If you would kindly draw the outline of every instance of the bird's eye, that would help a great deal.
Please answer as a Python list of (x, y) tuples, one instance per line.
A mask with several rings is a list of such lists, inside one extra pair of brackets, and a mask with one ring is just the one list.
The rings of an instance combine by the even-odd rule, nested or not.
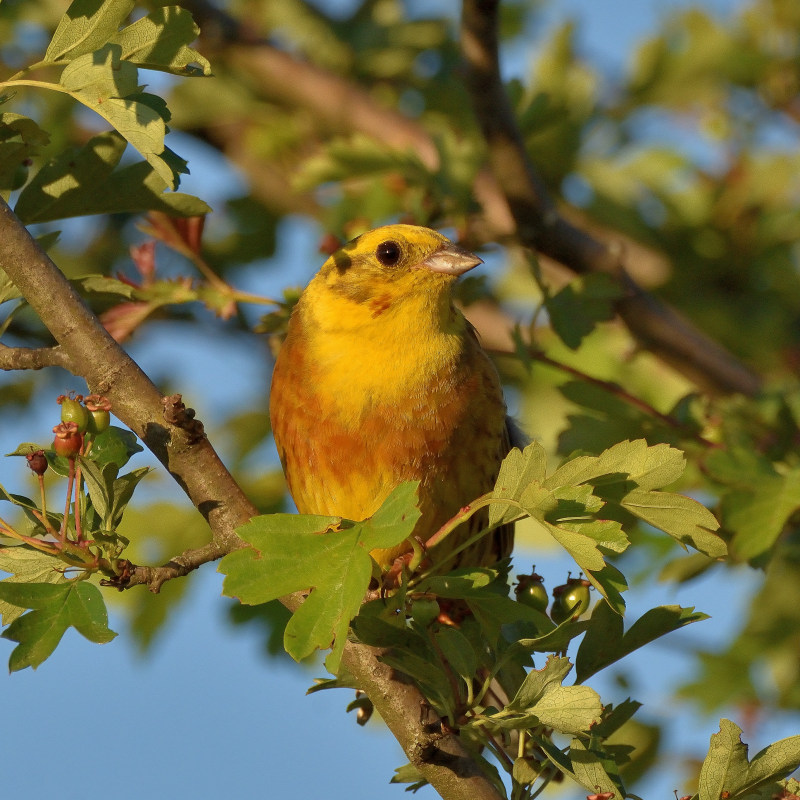
[(400, 246), (395, 240), (387, 240), (378, 244), (375, 255), (378, 261), (385, 266), (393, 266), (397, 264), (400, 258), (401, 252)]

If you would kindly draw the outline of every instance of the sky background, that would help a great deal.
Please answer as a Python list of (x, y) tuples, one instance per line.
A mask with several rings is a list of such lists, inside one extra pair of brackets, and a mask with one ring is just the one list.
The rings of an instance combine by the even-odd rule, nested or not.
[[(0, 699), (7, 726), (2, 745), (5, 795), (20, 798), (166, 797), (219, 798), (403, 798), (403, 788), (387, 786), (394, 768), (406, 762), (398, 746), (379, 723), (360, 729), (344, 711), (353, 693), (338, 690), (303, 696), (315, 677), (325, 675), (321, 665), (299, 666), (263, 656), (263, 641), (252, 628), (232, 628), (226, 619), (231, 601), (220, 596), (222, 577), (208, 564), (193, 582), (188, 599), (146, 657), (140, 657), (126, 631), (125, 618), (111, 608), (111, 627), (122, 634), (109, 645), (95, 646), (70, 630), (55, 654), (36, 671), (26, 670), (0, 679)], [(652, 645), (629, 662), (632, 685), (626, 691), (598, 680), (591, 683), (608, 702), (647, 695), (646, 715), (671, 721), (671, 742), (681, 753), (704, 753), (718, 720), (690, 717), (670, 700), (669, 687), (687, 677), (693, 664), (684, 654), (688, 644), (700, 641), (707, 647), (724, 640), (745, 604), (740, 581), (724, 582), (715, 574), (681, 589), (661, 585), (632, 587), (626, 596), (632, 620), (652, 606), (669, 603), (696, 606), (713, 616), (714, 623), (700, 623)], [(266, 406), (267, 360), (237, 347), (216, 329), (190, 336), (174, 335), (164, 342), (157, 324), (133, 341), (130, 350), (146, 371), (162, 369), (166, 358), (174, 367), (172, 381), (208, 423), (206, 410)], [(656, 29), (660, 17), (683, 4), (666, 0), (554, 0), (545, 12), (538, 37), (569, 15), (580, 19), (580, 42), (592, 61), (609, 70), (621, 69), (637, 40)], [(284, 226), (276, 259), (302, 282), (318, 266), (317, 236), (296, 220)], [(34, 419), (6, 417), (0, 427), (0, 453), (14, 449), (20, 440), (49, 440), (54, 414), (51, 404)], [(235, 175), (210, 175), (195, 167), (202, 155), (175, 144), (194, 172), (180, 186), (211, 201), (230, 192)], [(516, 551), (516, 572), (526, 571), (534, 561), (551, 586), (561, 581), (572, 563), (554, 550), (545, 552)], [(798, 720), (779, 715), (746, 733), (752, 754), (777, 738), (797, 733)], [(672, 797), (683, 769), (671, 762), (640, 792), (648, 800)], [(242, 275), (243, 288), (266, 294), (277, 293), (276, 270), (254, 269)], [(0, 482), (12, 491), (31, 491), (16, 459), (0, 460)], [(706, 0), (696, 4), (725, 14), (740, 4), (735, 0)], [(527, 66), (510, 54), (506, 67), (524, 73)], [(13, 643), (0, 640), (0, 659), (10, 653)], [(458, 3), (438, 3), (456, 18)], [(560, 796), (582, 798), (582, 791), (571, 787)], [(54, 393), (83, 388), (79, 383), (66, 383)], [(274, 463), (274, 453), (261, 452), (264, 466)], [(426, 787), (416, 797), (433, 798), (435, 793)], [(743, 573), (744, 584), (757, 578)]]

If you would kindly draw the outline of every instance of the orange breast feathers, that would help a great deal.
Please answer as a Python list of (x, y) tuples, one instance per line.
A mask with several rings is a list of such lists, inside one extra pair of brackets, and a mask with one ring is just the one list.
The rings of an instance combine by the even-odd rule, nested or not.
[[(305, 290), (294, 311), (273, 372), (270, 406), (273, 433), (292, 497), (301, 513), (335, 515), (361, 521), (374, 513), (394, 487), (403, 481), (418, 480), (421, 518), (413, 533), (424, 542), (464, 505), (493, 487), (501, 461), (510, 448), (504, 401), (497, 372), (461, 313), (451, 303), (451, 288), (457, 276), (481, 261), (430, 229), (394, 224), (363, 235), (332, 255)], [(470, 536), (486, 518), (479, 518), (443, 541), (431, 561), (448, 569), (457, 564), (489, 564), (509, 553), (512, 535), (507, 528), (479, 540), (453, 559), (447, 553)], [(383, 567), (411, 548), (407, 543), (392, 550), (371, 553)]]

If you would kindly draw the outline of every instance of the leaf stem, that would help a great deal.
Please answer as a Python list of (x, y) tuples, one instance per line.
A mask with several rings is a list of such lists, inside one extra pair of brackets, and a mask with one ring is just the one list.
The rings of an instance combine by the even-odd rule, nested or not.
[(64, 547), (67, 537), (67, 528), (69, 516), (70, 505), (72, 498), (73, 487), (75, 478), (75, 458), (68, 458), (69, 464), (68, 482), (64, 515), (60, 526), (59, 537), (62, 548)]
[(43, 525), (46, 531), (52, 535), (56, 535), (56, 532), (50, 523), (47, 514), (46, 489), (45, 487), (44, 476), (37, 474), (37, 477), (40, 489), (41, 507), (41, 511), (32, 510)]

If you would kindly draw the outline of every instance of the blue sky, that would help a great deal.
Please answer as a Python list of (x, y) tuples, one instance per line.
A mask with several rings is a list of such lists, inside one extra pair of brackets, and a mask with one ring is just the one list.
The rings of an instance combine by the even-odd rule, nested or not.
[[(405, 762), (397, 745), (379, 724), (361, 730), (344, 711), (352, 693), (340, 691), (303, 696), (322, 667), (301, 667), (263, 658), (261, 640), (251, 631), (231, 628), (225, 620), (229, 601), (221, 598), (221, 576), (208, 564), (193, 583), (190, 597), (146, 659), (139, 658), (125, 631), (125, 620), (112, 613), (112, 627), (122, 634), (107, 646), (92, 645), (70, 631), (54, 656), (35, 672), (29, 670), (0, 679), (4, 716), (9, 722), (3, 744), (5, 789), (11, 797), (113, 798), (164, 797), (220, 798), (402, 797), (402, 788), (386, 786), (394, 768)], [(682, 644), (723, 639), (742, 604), (741, 584), (725, 585), (697, 582), (679, 591), (662, 586), (634, 587), (628, 595), (632, 618), (655, 604), (699, 605), (715, 622), (695, 625), (655, 647), (631, 666), (634, 696), (649, 695), (648, 712), (671, 722), (684, 750), (704, 751), (717, 720), (697, 720), (669, 703), (666, 688), (689, 670)], [(258, 365), (230, 349), (236, 345), (212, 330), (169, 341), (169, 350), (152, 351), (148, 335), (133, 344), (132, 353), (147, 371), (155, 358), (177, 364), (203, 363), (203, 369), (182, 368), (172, 378), (205, 420), (235, 395), (246, 405), (264, 403), (268, 369), (262, 358)], [(620, 69), (636, 40), (654, 29), (660, 16), (682, 4), (665, 0), (554, 0), (544, 16), (548, 27), (569, 14), (581, 18), (581, 41), (587, 52), (604, 67)], [(279, 259), (292, 252), (304, 264), (316, 263), (315, 239), (294, 221), (282, 231), (294, 246), (282, 245)], [(570, 565), (561, 555), (521, 552), (517, 567), (523, 569), (535, 560), (540, 570), (562, 577)], [(758, 728), (750, 738), (751, 754), (775, 739), (794, 733), (785, 717)], [(680, 764), (672, 764), (642, 792), (647, 798), (671, 797)], [(6, 418), (0, 429), (0, 452), (8, 452), (18, 443), (21, 420)], [(17, 460), (0, 461), (0, 481), (11, 490), (21, 489)], [(47, 440), (53, 421), (38, 413), (32, 432), (27, 426), (21, 438)], [(180, 188), (204, 196), (209, 177), (197, 169)], [(725, 13), (740, 4), (734, 0), (706, 0), (698, 4)], [(605, 699), (623, 699), (618, 687), (595, 684)], [(268, 294), (280, 287), (263, 284), (257, 289)], [(0, 656), (10, 652), (11, 642), (0, 643)], [(81, 385), (70, 383), (59, 386), (55, 394)], [(456, 2), (440, 3), (456, 15)], [(416, 797), (435, 797), (428, 788)], [(576, 788), (566, 796), (584, 797)]]

